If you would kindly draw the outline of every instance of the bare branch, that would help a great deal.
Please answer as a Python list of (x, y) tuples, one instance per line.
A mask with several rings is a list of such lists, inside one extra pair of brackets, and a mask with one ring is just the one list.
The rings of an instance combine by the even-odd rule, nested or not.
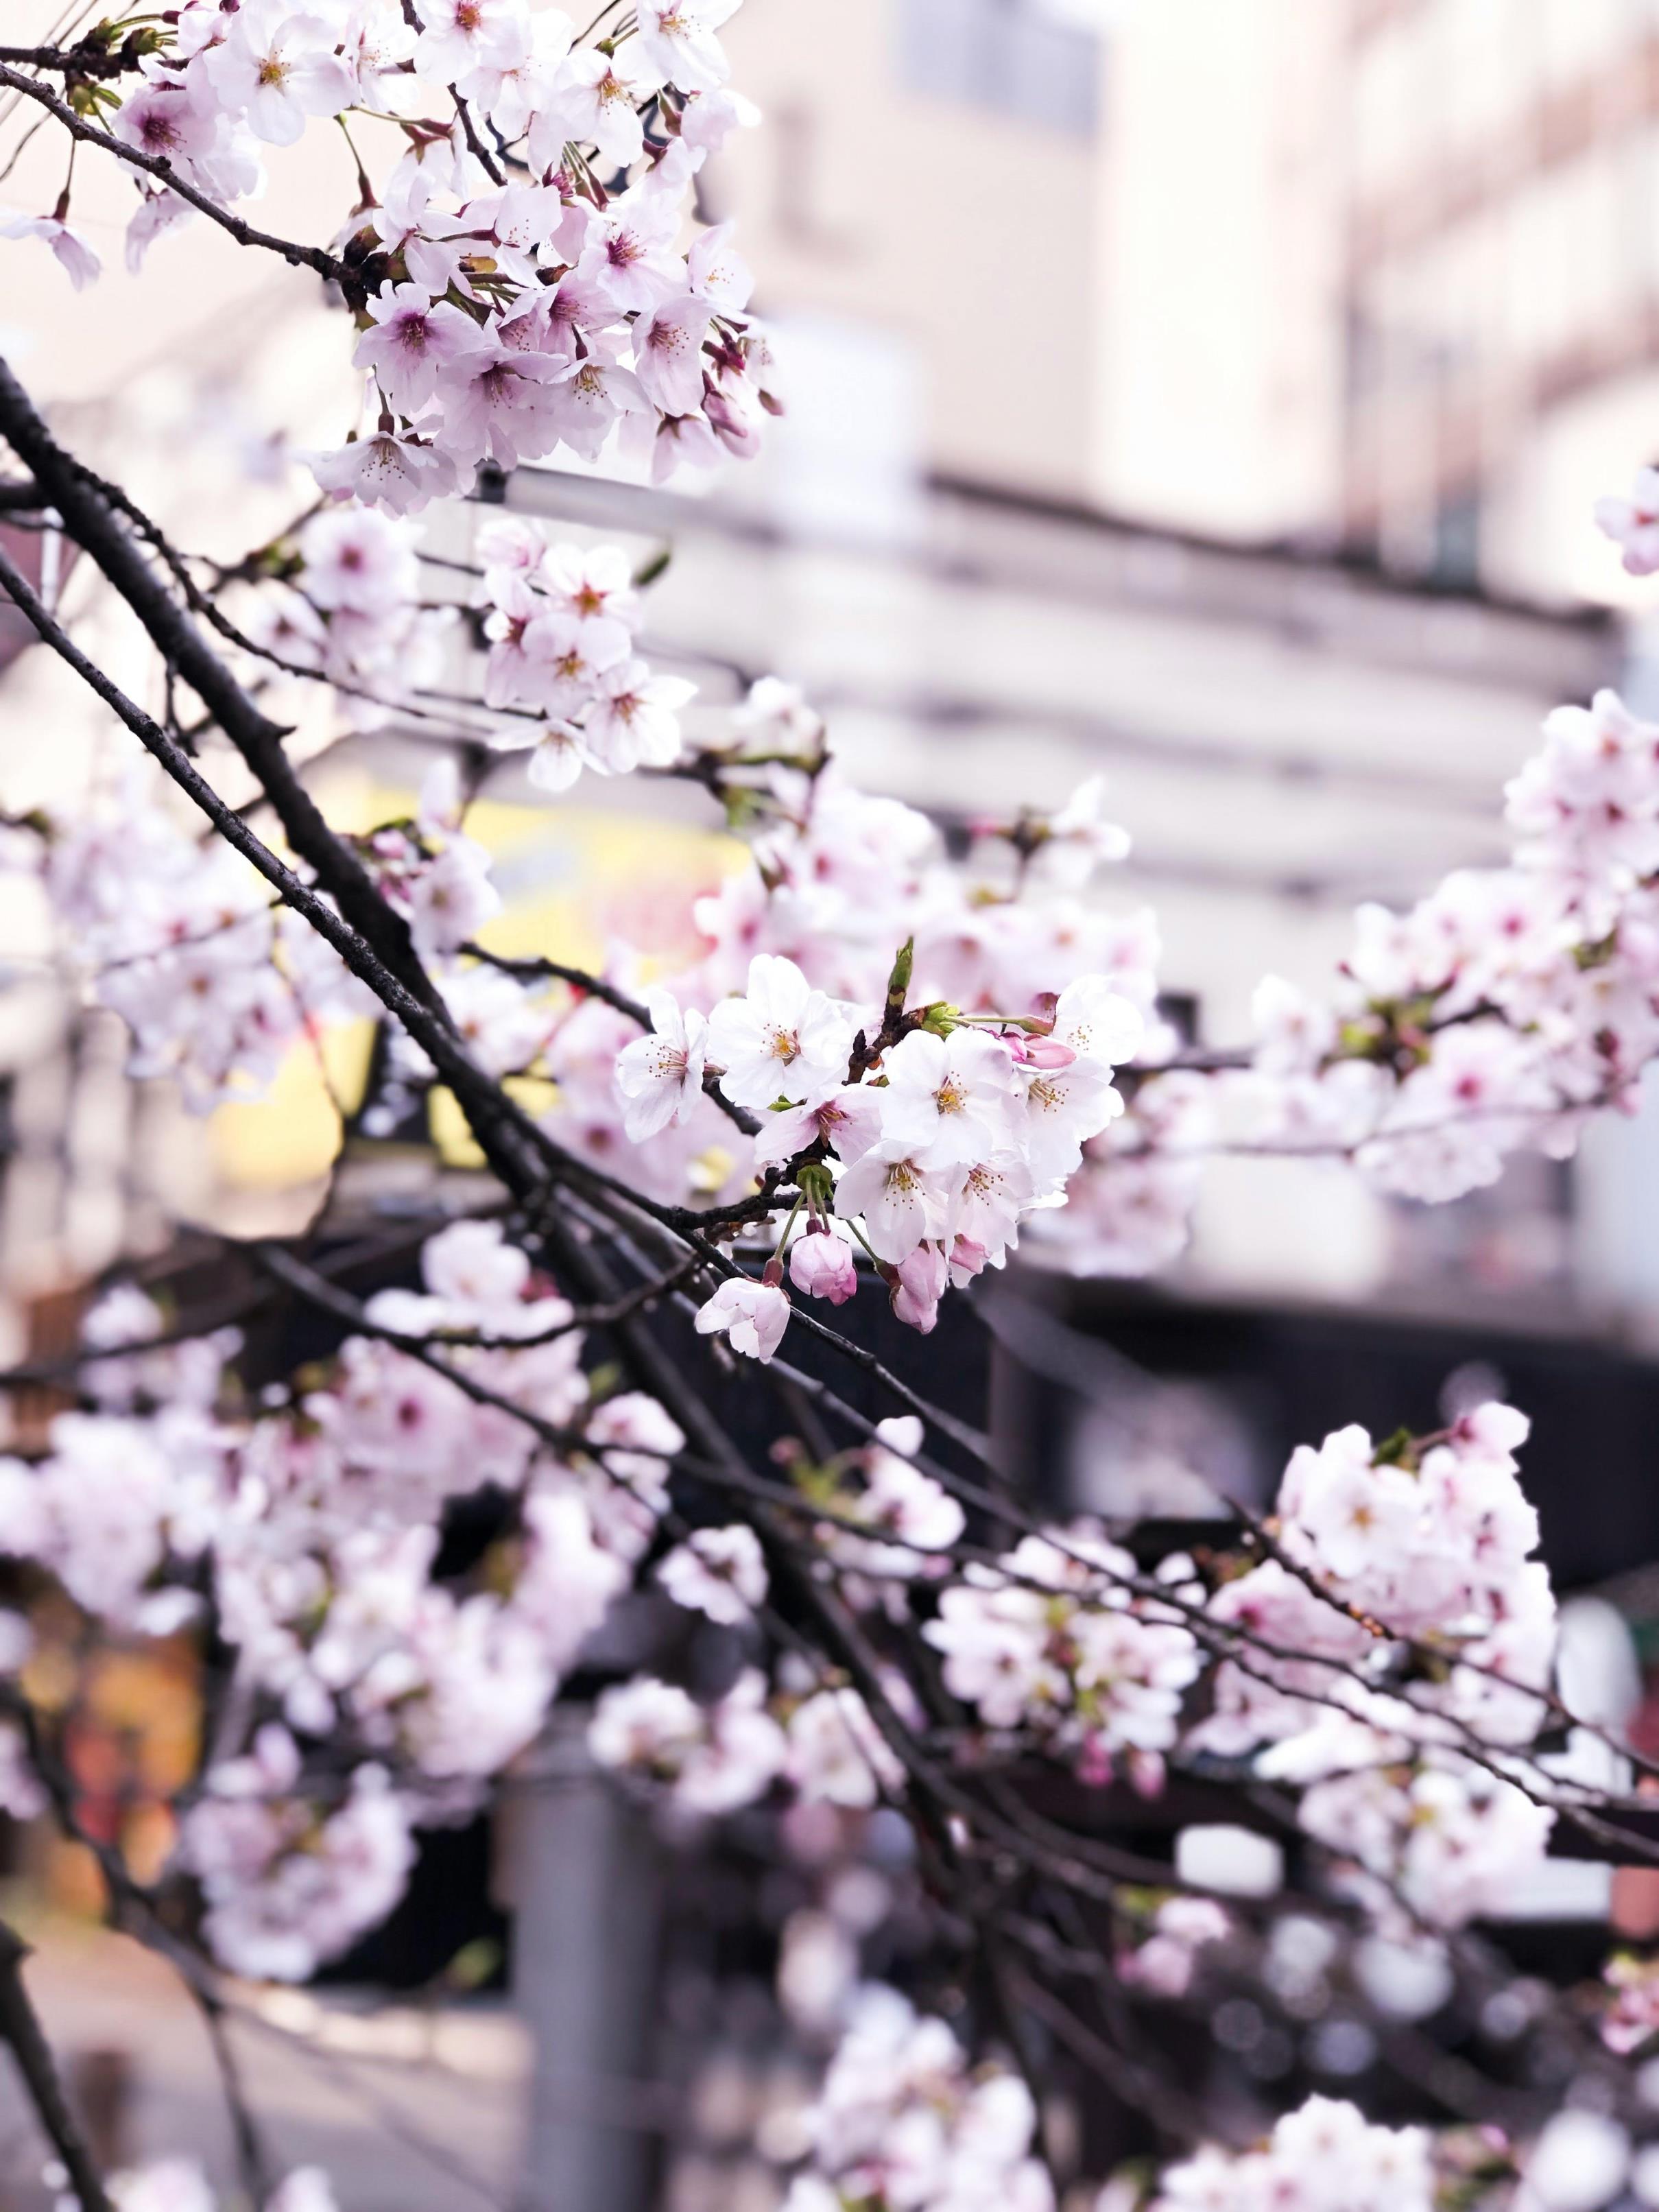
[(0, 46), (0, 64), (50, 70), (76, 77), (112, 77), (135, 71), (141, 66), (142, 56), (129, 46), (112, 48), (104, 45), (84, 42), (66, 48), (50, 45), (31, 46)]

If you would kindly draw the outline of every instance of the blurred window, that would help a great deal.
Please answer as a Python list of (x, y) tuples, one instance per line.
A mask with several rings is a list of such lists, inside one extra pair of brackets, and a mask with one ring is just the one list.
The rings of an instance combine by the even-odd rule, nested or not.
[(1045, 127), (1091, 136), (1099, 124), (1100, 35), (1085, 7), (1062, 0), (896, 0), (898, 74), (903, 88), (912, 92), (1001, 112)]

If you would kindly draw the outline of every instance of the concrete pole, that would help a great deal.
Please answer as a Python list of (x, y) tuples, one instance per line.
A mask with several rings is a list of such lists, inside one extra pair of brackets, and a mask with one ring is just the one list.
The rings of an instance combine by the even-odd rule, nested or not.
[(585, 1747), (586, 1710), (558, 1708), (506, 1825), (506, 1902), (514, 1911), (513, 1988), (515, 2006), (532, 2030), (535, 2053), (520, 2200), (526, 2212), (649, 2212), (659, 2170), (665, 2100), (652, 2091), (665, 1888), (662, 1855), (645, 1818), (594, 1766)]

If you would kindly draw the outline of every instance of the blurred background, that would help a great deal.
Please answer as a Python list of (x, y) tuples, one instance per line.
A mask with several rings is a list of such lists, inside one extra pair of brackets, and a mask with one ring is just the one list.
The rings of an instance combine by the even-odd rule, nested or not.
[[(1450, 868), (1504, 859), (1501, 795), (1551, 706), (1609, 684), (1659, 718), (1659, 588), (1626, 579), (1589, 507), (1659, 453), (1659, 0), (841, 0), (827, 19), (791, 0), (749, 0), (723, 37), (764, 127), (739, 132), (701, 180), (704, 218), (732, 219), (776, 340), (789, 411), (750, 469), (659, 489), (561, 468), (519, 471), (507, 505), (674, 558), (650, 599), (649, 655), (696, 675), (714, 703), (768, 671), (805, 684), (854, 779), (931, 810), (952, 832), (1103, 775), (1134, 850), (1102, 895), (1157, 914), (1170, 1007), (1196, 1041), (1239, 1042), (1262, 972), (1323, 988), (1364, 898), (1409, 902)], [(1215, 1164), (1188, 1248), (1154, 1284), (1020, 1278), (996, 1288), (982, 1407), (1058, 1506), (1186, 1511), (1213, 1488), (1263, 1497), (1293, 1443), (1355, 1418), (1383, 1433), (1498, 1390), (1534, 1417), (1524, 1466), (1558, 1582), (1583, 1594), (1598, 1695), (1653, 1748), (1659, 1714), (1642, 1674), (1659, 1640), (1659, 1106), (1595, 1128), (1570, 1165), (1520, 1158), (1498, 1188), (1436, 1210), (1389, 1200), (1316, 1161)], [(218, 234), (163, 240), (140, 289), (122, 272), (120, 180), (85, 171), (75, 212), (108, 264), (102, 287), (73, 297), (44, 252), (8, 248), (0, 347), (89, 457), (113, 466), (191, 547), (239, 552), (298, 508), (285, 452), (337, 441), (356, 403), (342, 319), (306, 275), (246, 264)], [(350, 1070), (295, 1061), (270, 1102), (224, 1109), (203, 1136), (163, 1087), (128, 1084), (119, 1031), (40, 969), (40, 918), (14, 884), (0, 906), (11, 987), (0, 1004), (0, 1354), (53, 1353), (70, 1341), (90, 1281), (124, 1254), (175, 1268), (182, 1224), (293, 1229), (316, 1209)], [(510, 894), (499, 944), (592, 959), (647, 884), (655, 942), (671, 950), (730, 856), (672, 793), (598, 786), (546, 811), (506, 779), (477, 816)], [(738, 2151), (767, 2101), (780, 1931), (806, 1910), (822, 1948), (872, 1903), (824, 1904), (850, 1861), (832, 1838), (809, 1881), (756, 1862), (709, 1869), (697, 1955), (668, 2018), (715, 2052), (706, 2136), (676, 2166), (676, 2212), (769, 2205), (770, 2168)], [(9, 812), (117, 787), (116, 748), (56, 668), (0, 627), (0, 753)], [(302, 718), (297, 738), (339, 819), (379, 819), (419, 781), (422, 740), (391, 726), (349, 739)], [(135, 692), (155, 694), (147, 657), (55, 543), (0, 530)], [(467, 1164), (441, 1127), (428, 1153), (364, 1146), (330, 1203), (390, 1212)], [(502, 2015), (502, 2110), (541, 2130), (532, 2174), (570, 2150), (569, 2113)], [(322, 235), (349, 181), (277, 155), (271, 224)], [(1608, 1871), (1565, 1862), (1559, 1883), (1516, 1910), (1561, 1930), (1607, 1926)], [(438, 1877), (523, 1908), (523, 1871), (570, 1850), (519, 1838)], [(7, 170), (0, 200), (37, 213), (62, 182), (37, 143)], [(115, 1732), (163, 1725), (189, 1690), (112, 1686)], [(714, 1954), (750, 1995), (738, 2029), (709, 2027)], [(433, 516), (432, 547), (465, 555), (479, 510)], [(24, 0), (18, 36), (46, 34), (61, 11)], [(624, 1850), (589, 1805), (594, 1863)], [(0, 101), (0, 167), (25, 125)], [(659, 2127), (640, 2089), (632, 2141)]]

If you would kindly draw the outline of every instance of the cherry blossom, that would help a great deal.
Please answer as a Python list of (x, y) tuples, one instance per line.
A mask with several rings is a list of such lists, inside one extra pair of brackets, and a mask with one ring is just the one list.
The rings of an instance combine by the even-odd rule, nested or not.
[(942, 1236), (962, 1180), (960, 1170), (949, 1177), (931, 1175), (927, 1165), (902, 1145), (884, 1141), (866, 1151), (842, 1176), (836, 1188), (836, 1210), (843, 1218), (862, 1219), (864, 1237), (877, 1257), (896, 1266), (908, 1261), (924, 1240)]
[(421, 285), (407, 283), (388, 288), (370, 300), (367, 309), (374, 326), (360, 339), (353, 361), (374, 374), (386, 399), (411, 417), (436, 395), (440, 374), (477, 344), (477, 325), (458, 307), (445, 301), (433, 302)]
[(245, 0), (238, 13), (225, 25), (222, 36), (200, 56), (198, 70), (226, 107), (240, 109), (256, 137), (279, 145), (293, 144), (303, 135), (310, 117), (333, 115), (351, 104), (359, 91), (353, 75), (334, 52), (335, 33), (325, 21), (294, 6), (291, 0)]
[(521, 54), (524, 36), (522, 11), (509, 0), (420, 0), (416, 10), (422, 27), (414, 52), (416, 67), (441, 82), (451, 82), (481, 68), (510, 69)]
[(687, 94), (713, 91), (726, 81), (730, 67), (714, 34), (735, 12), (740, 0), (648, 0), (638, 13), (635, 33), (649, 64)]
[(1233, 1925), (1224, 1909), (1209, 1899), (1176, 1895), (1160, 1901), (1152, 1917), (1150, 1932), (1119, 1964), (1122, 1978), (1168, 1999), (1183, 1996), (1193, 1981), (1200, 1953), (1206, 1946), (1225, 1941)]
[(1264, 2147), (1235, 2154), (1206, 2145), (1192, 2159), (1175, 2164), (1162, 2173), (1153, 2212), (1231, 2212), (1234, 2206), (1291, 2201), (1312, 2212), (1432, 2212), (1437, 2197), (1430, 2136), (1423, 2128), (1394, 2129), (1369, 2124), (1356, 2105), (1316, 2095), (1278, 2121)]
[(659, 1582), (677, 1604), (702, 1612), (715, 1621), (732, 1626), (748, 1620), (766, 1598), (768, 1578), (759, 1541), (747, 1525), (737, 1524), (726, 1528), (698, 1530), (665, 1558), (658, 1570)]
[(770, 1361), (781, 1340), (789, 1319), (790, 1307), (787, 1293), (778, 1285), (736, 1277), (725, 1279), (696, 1315), (696, 1326), (699, 1334), (724, 1334), (735, 1351), (763, 1362)]
[(679, 712), (694, 697), (696, 687), (686, 678), (652, 675), (645, 661), (629, 658), (599, 671), (592, 707), (583, 725), (584, 743), (596, 766), (608, 773), (624, 774), (641, 766), (672, 767), (682, 750)]
[(58, 217), (35, 217), (17, 214), (7, 214), (0, 221), (0, 237), (14, 238), (37, 237), (48, 246), (77, 292), (95, 282), (102, 269), (100, 258), (87, 240), (68, 222)]
[(707, 1049), (711, 1061), (720, 1068), (720, 1089), (734, 1104), (763, 1109), (780, 1098), (798, 1104), (820, 1104), (846, 1078), (854, 1030), (845, 1014), (822, 991), (815, 990), (793, 960), (762, 953), (750, 963), (745, 994), (720, 1000), (709, 1015)]
[(724, 1698), (709, 1707), (699, 1707), (684, 1690), (647, 1677), (603, 1692), (588, 1732), (589, 1747), (600, 1765), (650, 1775), (671, 1785), (675, 1802), (689, 1812), (713, 1814), (732, 1811), (762, 1796), (782, 1769), (787, 1751), (783, 1732), (764, 1709), (764, 1679), (753, 1669), (746, 1671)]
[(811, 1231), (797, 1239), (790, 1253), (789, 1270), (792, 1282), (804, 1295), (827, 1298), (832, 1304), (842, 1305), (856, 1294), (858, 1278), (854, 1251), (844, 1238), (826, 1229)]
[(850, 1808), (870, 1808), (883, 1793), (898, 1790), (904, 1779), (903, 1769), (858, 1692), (849, 1688), (820, 1690), (799, 1705), (789, 1721), (787, 1776), (804, 1796)]
[(1623, 565), (1632, 575), (1644, 576), (1659, 571), (1659, 471), (1650, 466), (1638, 470), (1629, 495), (1604, 497), (1596, 501), (1594, 511), (1596, 526), (1623, 549)]
[(604, 162), (627, 167), (640, 157), (644, 135), (636, 108), (646, 87), (642, 80), (625, 73), (630, 61), (625, 48), (619, 57), (583, 48), (573, 52), (557, 72), (547, 105), (531, 122), (529, 137), (532, 162), (544, 169), (552, 167), (562, 143), (568, 138), (593, 144)]
[(617, 1056), (616, 1082), (623, 1100), (623, 1126), (629, 1139), (639, 1142), (680, 1119), (702, 1095), (706, 1023), (696, 1010), (682, 1010), (670, 992), (655, 989), (647, 994), (646, 1005), (652, 1018), (652, 1032), (624, 1048)]
[(955, 2035), (942, 2020), (918, 2014), (896, 1990), (873, 1984), (860, 1990), (809, 2120), (811, 2157), (786, 2199), (787, 2212), (825, 2212), (834, 2205), (859, 2202), (881, 2212), (941, 2212), (967, 2203), (1006, 2205), (1014, 2212), (1052, 2212), (1054, 2197), (1047, 2169), (1032, 2153), (1037, 2118), (1030, 2092), (1019, 2078), (995, 2065), (976, 2073)]
[(1085, 1528), (1067, 1531), (1064, 1552), (1045, 1539), (1028, 1536), (997, 1568), (976, 1567), (940, 1595), (939, 1618), (923, 1633), (944, 1654), (946, 1684), (995, 1728), (1012, 1728), (1025, 1722), (1053, 1738), (1097, 1779), (1109, 1771), (1115, 1755), (1128, 1752), (1158, 1754), (1177, 1741), (1182, 1693), (1200, 1672), (1200, 1651), (1188, 1632), (1121, 1587), (1134, 1571), (1131, 1557)]
[(373, 502), (397, 516), (422, 511), (434, 498), (453, 496), (465, 489), (452, 457), (415, 438), (401, 438), (386, 430), (351, 441), (337, 453), (314, 458), (311, 467), (319, 486), (325, 491)]
[(920, 1030), (904, 1037), (884, 1060), (886, 1086), (881, 1103), (883, 1142), (902, 1147), (929, 1169), (949, 1169), (968, 1164), (994, 1146), (1007, 1124), (1006, 1094), (1014, 1085), (1015, 1064), (1006, 1049), (981, 1032), (962, 1025), (943, 1038)]

